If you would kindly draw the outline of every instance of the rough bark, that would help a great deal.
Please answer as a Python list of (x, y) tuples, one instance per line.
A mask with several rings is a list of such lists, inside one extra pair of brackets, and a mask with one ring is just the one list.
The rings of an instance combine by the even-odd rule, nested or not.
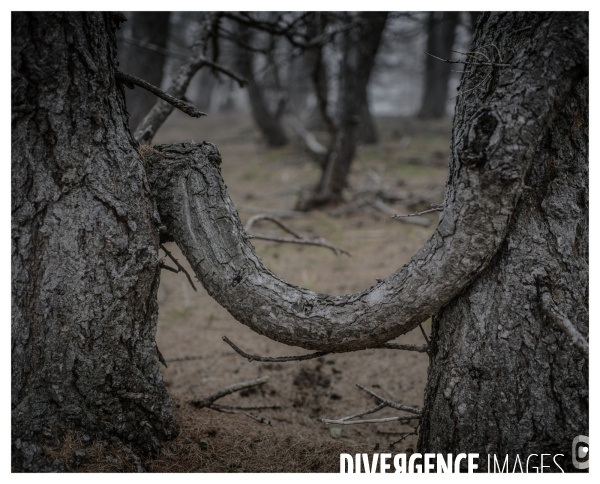
[(162, 384), (155, 341), (157, 314), (156, 292), (159, 284), (158, 253), (158, 215), (150, 197), (144, 167), (127, 127), (124, 95), (114, 76), (116, 49), (115, 29), (118, 17), (99, 13), (14, 13), (12, 17), (12, 464), (23, 471), (47, 470), (40, 446), (54, 443), (70, 428), (92, 437), (120, 439), (142, 451), (151, 452), (159, 446), (159, 440), (175, 437), (178, 428), (172, 416), (172, 403)]
[(340, 69), (340, 79), (337, 122), (331, 151), (326, 162), (319, 183), (314, 192), (307, 198), (301, 201), (298, 208), (302, 210), (307, 210), (328, 204), (340, 203), (342, 196), (342, 192), (345, 187), (351, 164), (355, 155), (358, 136), (358, 128), (365, 106), (367, 106), (366, 89), (384, 28), (387, 20), (387, 12), (368, 12), (358, 14), (357, 22), (359, 27), (345, 31), (343, 35), (343, 56)]
[[(421, 119), (428, 119), (440, 118), (446, 115), (446, 106), (448, 99), (448, 83), (453, 65), (439, 61), (439, 60), (427, 55), (425, 61), (425, 87), (423, 92), (421, 108), (418, 115)], [(428, 38), (427, 43), (427, 53), (446, 59), (451, 57), (451, 51), (453, 47), (456, 28), (459, 21), (460, 12), (429, 12), (427, 27)]]
[[(167, 56), (162, 52), (142, 47), (125, 42), (119, 49), (119, 56), (120, 70), (128, 74), (134, 75), (146, 81), (155, 86), (160, 87), (163, 77), (163, 72)], [(132, 12), (129, 18), (131, 37), (137, 41), (149, 43), (166, 50), (169, 31), (170, 12)], [(140, 87), (126, 91), (127, 108), (130, 114), (129, 123), (132, 130), (136, 127), (156, 102), (156, 97)]]
[[(433, 320), (432, 352), (419, 448), (428, 452), (478, 452), (483, 463), (487, 462), (486, 454), (510, 455), (511, 470), (517, 455), (523, 463), (529, 454), (565, 454), (570, 462), (571, 440), (579, 434), (588, 435), (588, 367), (586, 359), (571, 344), (571, 340), (555, 323), (542, 296), (547, 290), (558, 310), (584, 335), (588, 334), (588, 137), (587, 16), (582, 14), (502, 14), (480, 19), (477, 35), (472, 48), (492, 43), (498, 45), (506, 62), (522, 67), (500, 72), (496, 78), (459, 101), (455, 123), (450, 181), (463, 170), (460, 140), (468, 140), (469, 126), (460, 115), (477, 107), (484, 114), (504, 90), (527, 92), (534, 87), (526, 79), (535, 76), (550, 84), (541, 93), (548, 95), (555, 93), (554, 81), (563, 69), (578, 63), (584, 67), (569, 88), (566, 102), (557, 103), (558, 111), (549, 130), (532, 146), (534, 163), (526, 179), (522, 197), (513, 215), (504, 241), (489, 265), (467, 289), (440, 311)], [(519, 124), (520, 114), (531, 103), (527, 97), (513, 107), (512, 124)], [(504, 35), (528, 27), (520, 36)], [(463, 79), (462, 89), (470, 87)]]
[[(262, 88), (259, 83), (254, 74), (254, 53), (240, 46), (236, 47), (236, 65), (240, 72), (248, 81), (246, 88), (251, 108), (252, 116), (268, 145), (272, 147), (284, 146), (289, 142), (277, 115), (270, 110)], [(240, 26), (239, 36), (241, 41), (247, 45), (252, 45), (253, 37), (253, 33), (251, 29), (244, 26)]]

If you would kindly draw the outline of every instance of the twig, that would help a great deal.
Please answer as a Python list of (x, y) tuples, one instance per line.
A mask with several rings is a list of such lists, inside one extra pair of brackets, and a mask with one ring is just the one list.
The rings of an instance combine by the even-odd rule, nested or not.
[(408, 219), (404, 218), (397, 218), (394, 210), (389, 206), (379, 199), (377, 199), (373, 202), (368, 201), (364, 200), (367, 204), (372, 206), (381, 212), (394, 218), (399, 221), (405, 223), (413, 224), (422, 226), (427, 227), (431, 225), (431, 221), (427, 218), (424, 217)]
[(191, 361), (196, 360), (207, 359), (236, 354), (234, 351), (225, 351), (210, 355), (203, 355), (187, 356), (187, 355), (175, 357), (165, 358), (165, 362), (170, 362)]
[(427, 343), (428, 346), (430, 344), (429, 339), (421, 323), (420, 322), (419, 326), (422, 333)]
[(388, 343), (384, 343), (378, 347), (384, 349), (390, 349), (410, 351), (414, 351), (424, 353), (428, 353), (429, 349), (429, 345), (418, 345), (408, 344)]
[(120, 71), (115, 71), (115, 77), (127, 85), (134, 84), (148, 91), (167, 102), (178, 109), (192, 117), (196, 117), (207, 116), (207, 114), (198, 110), (190, 104), (182, 100), (176, 98), (167, 93), (155, 86), (137, 77)]
[(286, 238), (270, 237), (257, 235), (253, 235), (249, 234), (247, 238), (253, 239), (271, 241), (281, 243), (288, 243), (302, 245), (309, 245), (325, 247), (331, 249), (336, 255), (343, 254), (350, 256), (352, 255), (349, 252), (345, 250), (322, 241), (323, 240), (298, 239)]
[(338, 419), (338, 420), (343, 421), (349, 420), (354, 418), (358, 418), (369, 414), (375, 413), (380, 410), (388, 406), (384, 403), (381, 403), (375, 407), (352, 415)]
[(243, 351), (232, 342), (225, 336), (223, 336), (222, 340), (229, 345), (241, 356), (247, 359), (251, 362), (253, 361), (270, 362), (278, 362), (301, 361), (317, 358), (327, 355), (330, 352), (318, 352), (310, 354), (299, 356), (275, 357), (264, 357), (256, 355), (252, 355), (248, 354)]
[(118, 36), (116, 40), (126, 43), (148, 50), (159, 53), (163, 55), (180, 58), (181, 59), (187, 59), (187, 54), (180, 53), (163, 48), (152, 43), (133, 38), (122, 36)]
[(391, 400), (386, 399), (375, 393), (371, 390), (367, 388), (360, 384), (356, 384), (357, 387), (377, 399), (381, 402), (392, 408), (399, 410), (408, 412), (417, 415), (422, 415), (422, 410), (418, 408), (399, 404)]
[(400, 443), (410, 436), (413, 435), (418, 435), (419, 426), (418, 426), (411, 432), (402, 434), (400, 438), (390, 444), (389, 445), (388, 449), (392, 449), (394, 448), (396, 444)]
[(546, 313), (550, 320), (560, 328), (567, 336), (571, 340), (571, 344), (589, 361), (589, 344), (584, 337), (571, 322), (569, 319), (560, 312), (554, 303), (550, 294), (548, 291), (543, 291), (541, 295), (542, 302)]
[(353, 420), (354, 421), (344, 420), (338, 420), (322, 419), (322, 422), (328, 424), (350, 425), (361, 424), (366, 424), (387, 422), (396, 421), (407, 421), (416, 419), (420, 419), (421, 417), (417, 415), (409, 415), (407, 416), (389, 417), (377, 419)]
[(173, 268), (163, 263), (160, 263), (159, 266), (162, 270), (163, 269), (176, 273), (179, 273), (179, 270)]
[(279, 219), (272, 215), (262, 213), (255, 215), (249, 219), (245, 226), (246, 232), (251, 232), (253, 226), (257, 221), (262, 220), (269, 220), (277, 225), (283, 230), (289, 233), (295, 237), (299, 239), (303, 239), (303, 237), (286, 224), (285, 224)]
[(262, 385), (268, 381), (270, 377), (266, 376), (255, 380), (234, 384), (226, 387), (216, 392), (201, 400), (197, 400), (195, 399), (190, 403), (198, 408), (209, 407), (217, 400), (229, 394), (253, 387)]
[[(164, 246), (163, 244), (160, 244), (160, 247), (165, 253), (176, 265), (179, 270), (173, 272), (183, 272), (186, 276), (189, 282), (195, 291), (197, 292), (197, 290), (189, 274), (186, 270), (174, 257)], [(172, 268), (169, 269), (172, 270)]]
[(264, 418), (250, 413), (245, 413), (244, 415), (257, 421), (266, 425), (271, 425), (270, 420)]
[[(326, 242), (322, 239), (308, 239), (302, 236), (280, 220), (271, 215), (265, 214), (259, 214), (250, 218), (246, 225), (245, 229), (248, 234), (248, 238), (261, 240), (265, 240), (283, 243), (288, 243), (304, 245), (309, 245), (325, 247), (331, 249), (336, 255), (345, 254), (351, 256), (349, 252), (336, 246), (334, 246)], [(294, 239), (287, 238), (273, 237), (251, 234), (252, 225), (259, 220), (267, 220), (272, 222), (279, 226), (283, 230), (289, 233), (295, 237)]]
[(424, 214), (436, 212), (443, 212), (443, 209), (444, 210), (442, 206), (438, 206), (424, 211), (412, 213), (413, 214), (397, 214), (393, 215), (393, 218), (398, 218), (409, 217), (420, 216)]
[(426, 54), (436, 59), (446, 63), (455, 64), (461, 64), (471, 66), (483, 66), (504, 67), (513, 67), (509, 64), (505, 64), (490, 62), (468, 62), (456, 60), (443, 59), (432, 54), (426, 52)]

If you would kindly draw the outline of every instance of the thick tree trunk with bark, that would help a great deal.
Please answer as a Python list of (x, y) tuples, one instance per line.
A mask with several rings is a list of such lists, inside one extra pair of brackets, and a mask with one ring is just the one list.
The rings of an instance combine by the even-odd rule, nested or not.
[[(254, 53), (238, 45), (236, 49), (236, 66), (239, 70), (240, 74), (246, 78), (248, 82), (246, 87), (251, 108), (253, 118), (264, 137), (268, 145), (274, 147), (283, 146), (288, 143), (288, 139), (284, 131), (278, 116), (270, 110), (262, 88), (258, 82), (254, 75)], [(253, 33), (251, 29), (241, 25), (239, 36), (243, 43), (252, 46)]]
[(116, 52), (116, 15), (96, 13), (14, 13), (12, 19), (12, 436), (13, 466), (28, 471), (46, 470), (41, 445), (54, 444), (70, 429), (98, 438), (117, 438), (136, 449), (151, 452), (159, 447), (159, 440), (175, 437), (178, 428), (172, 416), (172, 403), (163, 386), (156, 343), (159, 221), (147, 182), (143, 164), (127, 127), (123, 89), (116, 84), (114, 73)]
[[(551, 127), (535, 144), (534, 164), (526, 179), (522, 197), (512, 217), (505, 240), (489, 265), (467, 290), (440, 311), (433, 320), (433, 347), (419, 447), (426, 452), (465, 452), (480, 453), (481, 462), (487, 462), (486, 454), (510, 455), (511, 469), (518, 454), (523, 464), (530, 453), (570, 454), (571, 439), (581, 434), (588, 435), (588, 365), (586, 359), (572, 347), (572, 341), (554, 322), (551, 313), (557, 311), (568, 318), (585, 337), (588, 332), (588, 82), (583, 70), (574, 79), (554, 117), (548, 116)], [(505, 62), (523, 67), (500, 72), (487, 84), (460, 99), (456, 116), (477, 108), (484, 112), (505, 88), (526, 91), (532, 87), (527, 81), (528, 73), (550, 80), (557, 76), (556, 64), (568, 65), (587, 56), (586, 43), (572, 41), (587, 37), (586, 18), (581, 14), (503, 14), (485, 18), (471, 49), (493, 43), (500, 48)], [(468, 157), (463, 154), (470, 132), (459, 117), (455, 122), (451, 180), (462, 169)], [(533, 54), (529, 62), (521, 64), (517, 56), (524, 50)], [(504, 122), (519, 123), (519, 105)], [(506, 129), (499, 123), (493, 130), (494, 136), (502, 136)], [(504, 35), (525, 27), (530, 27), (518, 36)], [(541, 60), (550, 55), (556, 60), (547, 66)], [(543, 301), (543, 294), (550, 294), (550, 300)], [(470, 87), (463, 80), (462, 91)]]
[(338, 104), (338, 113), (334, 140), (318, 185), (315, 191), (307, 198), (300, 201), (298, 209), (309, 210), (323, 205), (340, 203), (342, 196), (342, 192), (346, 185), (350, 167), (355, 155), (357, 141), (359, 137), (358, 130), (365, 107), (368, 109), (367, 93), (366, 89), (375, 60), (381, 37), (388, 16), (387, 12), (369, 12), (358, 14), (359, 27), (344, 32), (343, 53), (339, 77), (340, 81)]
[[(132, 12), (129, 18), (132, 39), (137, 43), (124, 43), (119, 49), (119, 56), (120, 70), (126, 73), (134, 75), (146, 81), (155, 86), (160, 87), (163, 77), (164, 68), (167, 56), (162, 52), (154, 48), (154, 46), (166, 50), (169, 32), (170, 12)], [(129, 123), (132, 132), (156, 102), (155, 96), (137, 86), (136, 89), (126, 91), (127, 108), (130, 115)], [(142, 47), (144, 43), (152, 44), (152, 48)]]
[[(441, 118), (446, 114), (446, 106), (448, 99), (448, 82), (451, 74), (452, 64), (445, 63), (428, 55), (425, 60), (425, 88), (423, 93), (421, 107), (418, 116), (425, 119)], [(454, 42), (455, 33), (459, 20), (460, 12), (430, 12), (427, 25), (428, 38), (427, 43), (427, 52), (444, 59), (450, 58)]]
[(275, 340), (316, 350), (342, 352), (374, 347), (410, 330), (435, 313), (431, 365), (419, 447), (429, 452), (466, 452), (517, 454), (543, 451), (564, 453), (574, 434), (587, 433), (587, 363), (554, 323), (570, 321), (582, 334), (587, 335), (587, 120), (588, 30), (586, 13), (500, 13), (481, 17), (474, 45), (486, 51), (499, 66), (472, 65), (462, 82), (454, 127), (448, 184), (439, 226), (424, 247), (405, 266), (371, 288), (352, 295), (329, 296), (293, 286), (268, 271), (251, 247), (220, 175), (220, 152), (210, 143), (146, 147), (142, 161), (127, 127), (122, 89), (115, 83), (115, 17), (108, 14), (13, 14), (12, 76), (12, 437), (14, 466), (28, 470), (44, 469), (41, 445), (53, 442), (71, 428), (94, 437), (118, 439), (148, 453), (157, 448), (161, 439), (173, 437), (177, 430), (158, 367), (159, 354), (155, 342), (159, 226), (178, 243), (206, 290), (239, 321)]

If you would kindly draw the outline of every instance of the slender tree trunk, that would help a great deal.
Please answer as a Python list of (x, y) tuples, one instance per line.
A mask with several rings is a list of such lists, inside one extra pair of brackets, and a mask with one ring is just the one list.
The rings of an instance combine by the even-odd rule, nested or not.
[[(264, 137), (268, 145), (274, 147), (287, 145), (288, 139), (276, 114), (270, 111), (262, 89), (254, 75), (254, 69), (253, 65), (254, 53), (240, 46), (236, 48), (237, 54), (237, 59), (236, 66), (239, 70), (240, 74), (249, 81), (246, 87), (251, 107), (252, 116)], [(253, 34), (251, 29), (241, 26), (240, 37), (243, 42), (248, 45), (252, 45)]]
[[(528, 454), (570, 454), (572, 439), (581, 434), (588, 435), (588, 363), (573, 347), (571, 341), (552, 320), (549, 314), (553, 309), (542, 301), (542, 294), (549, 293), (556, 310), (567, 317), (584, 336), (588, 335), (588, 84), (585, 77), (574, 84), (568, 97), (556, 115), (549, 130), (535, 149), (533, 168), (525, 181), (524, 194), (513, 216), (504, 242), (488, 267), (467, 290), (440, 311), (433, 320), (433, 349), (426, 392), (424, 418), (419, 443), (421, 450), (429, 452), (479, 452), (483, 468), (487, 468), (487, 454), (498, 454), (502, 461), (509, 454), (511, 470), (518, 455), (524, 467)], [(524, 42), (541, 52), (551, 52), (568, 65), (570, 57), (581, 57), (586, 46), (571, 41), (569, 33), (586, 29), (587, 18), (576, 14), (506, 14), (490, 18), (478, 32), (472, 48), (492, 43), (502, 47), (502, 52), (518, 51)], [(461, 101), (456, 111), (486, 95), (486, 88)], [(454, 140), (464, 137), (464, 124), (455, 121)], [(500, 36), (499, 32), (512, 32), (530, 26), (525, 36)], [(456, 156), (451, 167), (451, 178), (462, 168)], [(552, 72), (539, 70), (540, 77), (553, 76)], [(535, 457), (530, 465), (540, 465)], [(531, 70), (539, 67), (532, 63)]]
[(335, 204), (341, 202), (342, 192), (346, 185), (350, 167), (355, 155), (358, 129), (367, 102), (366, 95), (366, 88), (375, 59), (383, 30), (387, 20), (387, 12), (370, 12), (358, 14), (358, 20), (361, 24), (359, 28), (349, 30), (344, 33), (343, 48), (343, 56), (340, 72), (340, 91), (338, 105), (339, 111), (333, 148), (328, 157), (317, 188), (314, 193), (299, 203), (299, 209), (307, 210), (328, 204)]
[(163, 386), (156, 343), (159, 221), (148, 187), (144, 167), (127, 126), (123, 88), (116, 84), (114, 74), (116, 51), (115, 28), (119, 20), (116, 15), (97, 13), (12, 13), (12, 465), (28, 471), (46, 470), (41, 445), (52, 445), (71, 428), (92, 437), (118, 439), (140, 451), (151, 452), (160, 446), (159, 440), (175, 437), (178, 428), (172, 416), (172, 403)]
[(364, 95), (365, 103), (361, 109), (360, 122), (358, 128), (358, 140), (365, 144), (376, 144), (378, 141), (378, 135), (377, 128), (369, 107), (367, 92)]
[[(164, 68), (167, 56), (163, 52), (124, 42), (119, 49), (119, 56), (120, 70), (138, 77), (160, 88), (163, 77)], [(166, 50), (169, 33), (170, 12), (133, 12), (129, 18), (131, 35), (136, 42), (147, 43)], [(155, 96), (143, 89), (137, 87), (126, 92), (127, 108), (130, 114), (129, 125), (132, 132), (156, 102)]]
[[(425, 88), (423, 93), (422, 104), (418, 116), (425, 119), (439, 118), (446, 115), (446, 106), (448, 99), (448, 82), (450, 77), (452, 66), (428, 55), (425, 60)], [(456, 28), (459, 20), (460, 12), (430, 12), (427, 25), (428, 38), (427, 43), (427, 52), (444, 59), (451, 57), (451, 51), (453, 47)]]

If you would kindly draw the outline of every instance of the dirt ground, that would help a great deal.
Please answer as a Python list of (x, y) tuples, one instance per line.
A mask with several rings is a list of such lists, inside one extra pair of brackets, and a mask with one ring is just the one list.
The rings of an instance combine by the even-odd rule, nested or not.
[[(287, 469), (273, 463), (273, 455), (289, 455), (282, 449), (289, 443), (314, 450), (321, 460), (299, 461), (287, 468), (293, 472), (339, 470), (339, 452), (384, 450), (415, 427), (415, 421), (343, 426), (322, 424), (322, 418), (340, 418), (374, 406), (374, 400), (356, 387), (358, 382), (393, 400), (413, 406), (422, 406), (428, 363), (427, 354), (383, 349), (331, 355), (314, 360), (273, 364), (247, 361), (236, 354), (221, 339), (225, 335), (247, 353), (265, 356), (301, 355), (307, 351), (268, 340), (237, 322), (198, 285), (195, 293), (184, 275), (163, 271), (158, 297), (160, 310), (157, 343), (164, 357), (201, 356), (198, 360), (170, 362), (163, 372), (166, 386), (178, 403), (182, 436), (177, 440), (210, 449), (214, 445), (239, 447), (252, 444), (251, 436), (271, 436), (259, 451), (235, 453), (227, 463), (223, 457), (196, 459), (195, 471), (266, 471)], [(364, 290), (408, 262), (432, 233), (437, 223), (437, 213), (426, 215), (433, 222), (427, 227), (401, 223), (367, 205), (355, 211), (342, 208), (319, 211), (285, 221), (296, 230), (312, 237), (321, 237), (353, 254), (337, 256), (327, 248), (298, 246), (254, 240), (255, 249), (272, 271), (292, 283), (321, 293), (342, 294)], [(300, 192), (314, 184), (320, 175), (317, 167), (296, 143), (281, 149), (267, 149), (249, 117), (239, 115), (218, 115), (194, 121), (176, 113), (159, 133), (156, 143), (208, 140), (216, 144), (222, 153), (222, 173), (243, 223), (257, 211), (270, 209), (293, 210)], [(349, 178), (355, 201), (359, 191), (378, 187), (401, 200), (387, 203), (399, 214), (429, 208), (429, 203), (441, 203), (447, 174), (451, 124), (449, 119), (430, 123), (409, 119), (379, 119), (380, 144), (360, 147)], [(270, 421), (270, 427), (241, 414), (221, 414), (209, 409), (196, 410), (188, 402), (195, 397), (202, 398), (224, 386), (269, 375), (269, 381), (262, 387), (224, 397), (219, 403), (235, 405), (280, 404), (282, 409), (257, 410), (252, 412)], [(414, 434), (394, 446), (392, 452), (411, 452), (417, 442)], [(398, 338), (397, 342), (424, 344), (420, 329)], [(265, 222), (255, 228), (256, 233), (283, 235)], [(169, 249), (189, 269), (176, 245), (169, 244)], [(386, 409), (374, 415), (380, 417), (399, 415), (397, 411)]]

